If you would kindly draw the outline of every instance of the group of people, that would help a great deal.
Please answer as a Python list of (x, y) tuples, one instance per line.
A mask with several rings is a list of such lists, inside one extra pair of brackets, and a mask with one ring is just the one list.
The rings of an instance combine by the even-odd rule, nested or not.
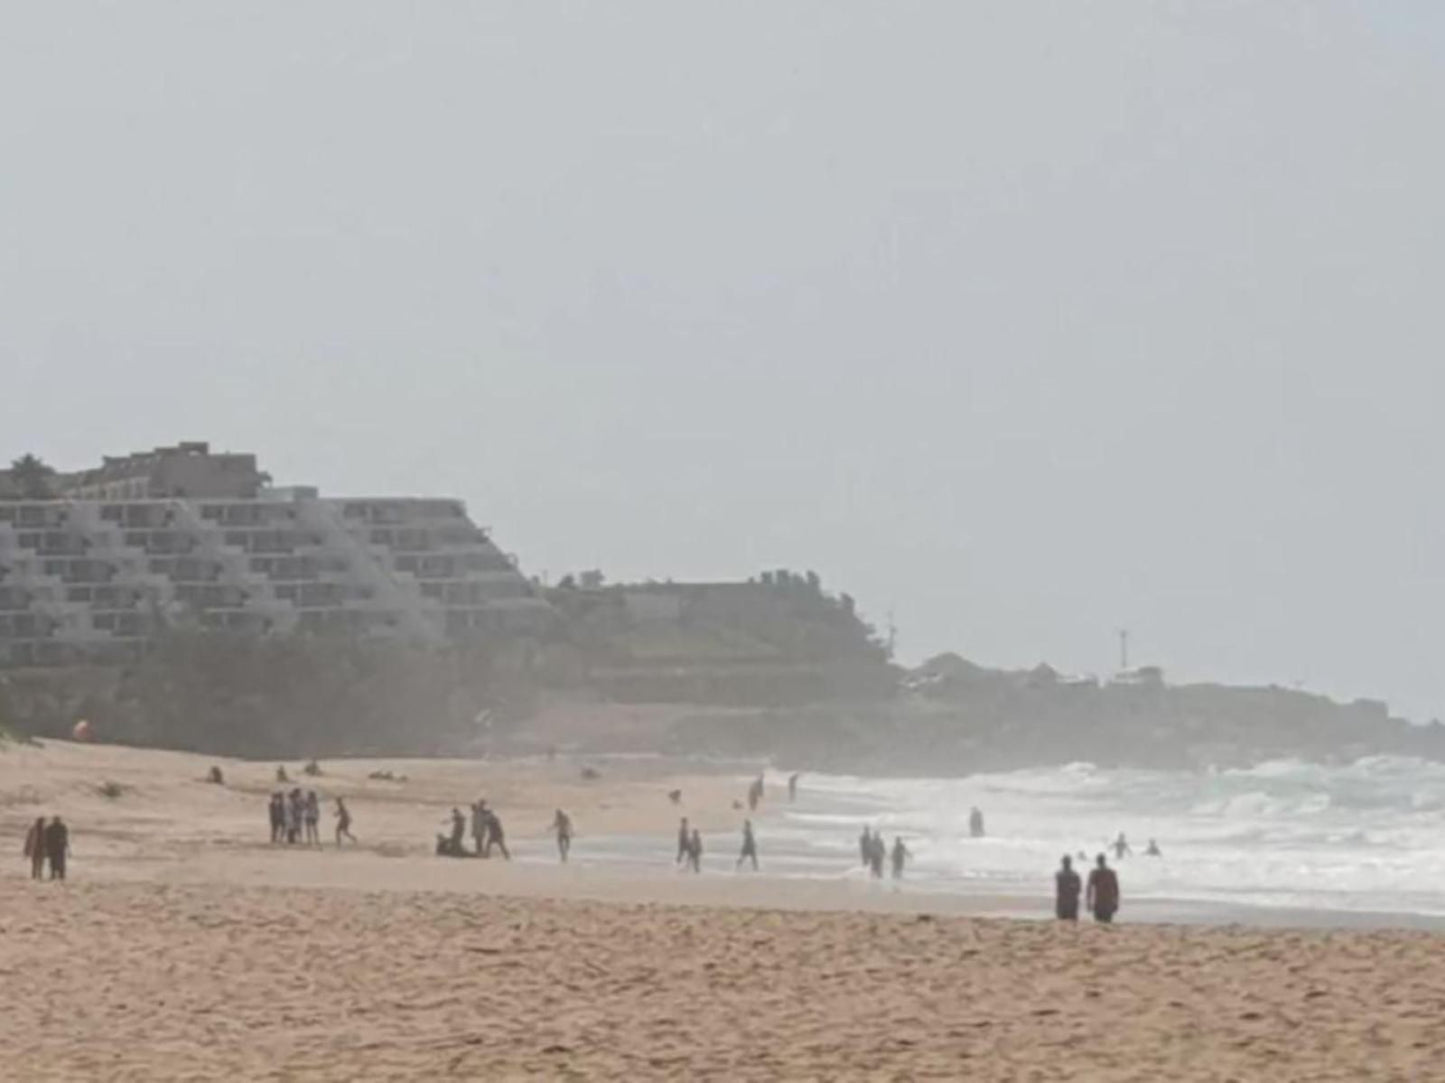
[(44, 878), (46, 864), (49, 863), (49, 879), (63, 881), (66, 877), (66, 865), (70, 850), (69, 843), (69, 829), (58, 814), (47, 823), (45, 816), (38, 817), (28, 830), (24, 845), (24, 856), (31, 861), (31, 879), (40, 880)]
[[(678, 828), (676, 865), (683, 866), (695, 873), (700, 873), (703, 845), (700, 831), (690, 825), (687, 817), (682, 817)], [(754, 842), (753, 858), (756, 865), (756, 850)]]
[(859, 838), (860, 856), (862, 865), (869, 870), (874, 879), (883, 879), (885, 863), (891, 864), (892, 879), (901, 879), (907, 861), (912, 855), (900, 836), (895, 836), (894, 844), (890, 850), (880, 830), (874, 832), (866, 824)]
[[(276, 791), (271, 794), (268, 807), (271, 843), (300, 844), (321, 846), (319, 831), (320, 807), (318, 795), (314, 790), (304, 792), (299, 788), (294, 788), (288, 793)], [(357, 842), (350, 830), (352, 818), (343, 798), (337, 796), (335, 813), (337, 824), (335, 833), (336, 845), (340, 848), (343, 839)]]
[(1084, 895), (1085, 906), (1098, 923), (1110, 924), (1119, 908), (1121, 899), (1118, 878), (1115, 870), (1108, 867), (1105, 855), (1098, 854), (1095, 868), (1090, 871), (1086, 889), (1078, 873), (1073, 869), (1071, 858), (1067, 855), (1062, 858), (1061, 867), (1055, 876), (1056, 886), (1056, 916), (1059, 920), (1078, 921), (1080, 896)]

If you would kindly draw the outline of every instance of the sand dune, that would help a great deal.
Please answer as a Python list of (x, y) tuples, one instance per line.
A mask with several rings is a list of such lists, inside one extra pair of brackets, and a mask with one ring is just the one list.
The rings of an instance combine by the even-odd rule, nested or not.
[[(922, 914), (807, 911), (811, 900), (838, 907), (840, 898), (750, 877), (651, 878), (628, 890), (701, 905), (594, 901), (621, 888), (600, 871), (430, 859), (427, 835), (451, 802), (487, 792), (508, 810), (524, 845), (545, 848), (546, 813), (563, 802), (594, 830), (638, 830), (669, 817), (666, 767), (633, 766), (584, 785), (572, 765), (405, 764), (407, 784), (368, 782), (369, 764), (325, 765), (324, 789), (352, 795), (364, 848), (343, 854), (268, 847), (263, 814), (272, 766), (224, 762), (226, 788), (199, 782), (211, 760), (169, 753), (57, 745), (0, 751), (0, 829), (14, 856), (0, 876), (0, 1079), (30, 1080), (581, 1078), (1109, 1080), (1424, 1080), (1445, 1078), (1445, 939), (1419, 932), (1076, 926)], [(65, 885), (28, 882), (18, 850), (22, 826), (40, 810), (65, 812), (77, 832), (73, 879)], [(730, 828), (730, 779), (686, 779), (698, 817)], [(95, 790), (103, 778), (134, 788), (111, 800)], [(791, 910), (755, 908), (758, 901), (786, 901)]]

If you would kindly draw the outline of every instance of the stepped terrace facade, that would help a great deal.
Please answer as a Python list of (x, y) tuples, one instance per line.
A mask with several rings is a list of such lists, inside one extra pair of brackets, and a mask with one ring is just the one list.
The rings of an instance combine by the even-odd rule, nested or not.
[(21, 666), (121, 660), (136, 656), (162, 627), (200, 627), (254, 634), (306, 632), (397, 636), (431, 644), (485, 635), (537, 635), (545, 631), (555, 616), (550, 606), (457, 500), (432, 498), (329, 499), (310, 488), (268, 488), (252, 456), (212, 455), (205, 444), (193, 443), (107, 461), (99, 470), (54, 477), (51, 499), (0, 499), (0, 665)]

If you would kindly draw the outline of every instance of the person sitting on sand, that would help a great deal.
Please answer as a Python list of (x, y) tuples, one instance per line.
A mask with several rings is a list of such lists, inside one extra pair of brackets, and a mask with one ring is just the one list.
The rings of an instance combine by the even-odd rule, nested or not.
[(675, 806), (680, 804), (682, 799), (682, 789), (674, 789), (669, 791), (667, 795), (670, 802)]
[(675, 864), (681, 865), (688, 856), (691, 838), (688, 817), (681, 817), (677, 839), (677, 853)]
[(1056, 874), (1056, 917), (1060, 920), (1077, 921), (1082, 884), (1078, 873), (1073, 870), (1070, 857), (1066, 855), (1062, 858), (1061, 867)]
[(735, 871), (741, 868), (744, 862), (750, 860), (754, 871), (758, 870), (758, 859), (756, 842), (751, 822), (745, 819), (743, 827), (743, 835), (741, 851), (735, 866)]
[(24, 856), (30, 859), (32, 879), (39, 880), (43, 878), (46, 855), (45, 828), (45, 819), (41, 815), (29, 828), (24, 845)]
[(1098, 923), (1111, 923), (1120, 903), (1120, 892), (1116, 872), (1107, 866), (1105, 856), (1100, 853), (1097, 858), (1097, 867), (1090, 872), (1087, 888), (1087, 905)]
[(1155, 839), (1150, 838), (1145, 852), (1145, 856), (1158, 857), (1162, 857), (1162, 853), (1159, 848)]
[(1124, 833), (1121, 831), (1112, 846), (1116, 855), (1116, 860), (1121, 860), (1127, 855), (1131, 855), (1132, 851), (1128, 844)]
[(352, 817), (342, 797), (337, 796), (336, 801), (336, 808), (335, 815), (337, 819), (336, 836), (336, 845), (340, 849), (343, 836), (355, 844), (357, 840), (351, 833), (350, 828)]
[(70, 851), (68, 829), (58, 814), (46, 828), (44, 836), (45, 848), (50, 867), (50, 880), (66, 880), (66, 862)]
[(312, 790), (306, 793), (304, 809), (305, 838), (306, 844), (320, 846), (319, 829), (319, 799), (316, 791)]
[(506, 845), (503, 825), (495, 811), (488, 809), (486, 813), (487, 838), (485, 845), (484, 856), (489, 857), (493, 846), (498, 847), (504, 860), (510, 860), (510, 854)]
[(694, 873), (700, 873), (700, 868), (703, 851), (703, 844), (699, 829), (693, 829), (690, 836), (687, 855), (688, 865)]
[(897, 880), (902, 878), (905, 864), (911, 854), (900, 837), (896, 837), (891, 853), (892, 878)]
[(572, 837), (572, 824), (570, 818), (564, 811), (559, 808), (555, 812), (553, 828), (556, 834), (559, 856), (562, 863), (567, 863)]

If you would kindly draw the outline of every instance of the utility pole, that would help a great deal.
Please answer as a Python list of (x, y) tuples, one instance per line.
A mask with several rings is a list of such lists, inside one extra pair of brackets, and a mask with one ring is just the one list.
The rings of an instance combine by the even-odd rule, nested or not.
[(1120, 644), (1120, 672), (1127, 672), (1129, 668), (1128, 649), (1128, 642), (1130, 634), (1128, 629), (1119, 629), (1118, 633)]

